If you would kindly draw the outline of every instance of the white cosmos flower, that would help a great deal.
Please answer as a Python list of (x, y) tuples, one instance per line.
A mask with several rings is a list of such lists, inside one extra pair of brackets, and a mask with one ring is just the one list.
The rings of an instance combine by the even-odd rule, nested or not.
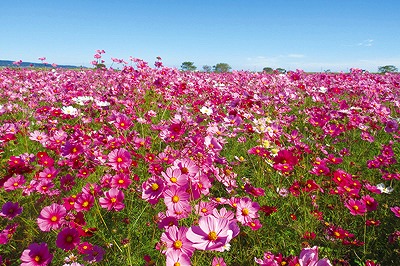
[(387, 187), (382, 183), (378, 184), (376, 186), (377, 190), (378, 189), (382, 192), (380, 193), (390, 194), (393, 190), (393, 188), (389, 186)]
[(89, 101), (93, 101), (93, 97), (89, 96), (78, 96), (80, 97), (75, 97), (71, 99), (76, 102), (79, 105), (83, 105), (81, 106), (85, 105), (85, 103)]
[(111, 104), (109, 102), (96, 100), (95, 102), (97, 106), (102, 107), (108, 106)]
[(211, 108), (204, 106), (200, 109), (200, 112), (204, 114), (210, 115), (214, 112), (213, 111)]
[(319, 92), (324, 93), (326, 93), (328, 89), (327, 88), (322, 86), (322, 87), (319, 88)]
[(78, 115), (78, 110), (72, 106), (64, 106), (63, 108), (62, 106), (62, 110), (61, 108), (62, 113), (69, 115), (74, 116)]

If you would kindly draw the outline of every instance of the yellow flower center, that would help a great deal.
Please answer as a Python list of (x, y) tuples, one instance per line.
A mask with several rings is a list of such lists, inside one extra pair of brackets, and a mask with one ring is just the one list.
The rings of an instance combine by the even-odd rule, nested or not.
[(119, 163), (123, 161), (124, 160), (120, 157), (118, 157), (117, 159), (117, 163), (118, 161)]
[(182, 241), (178, 240), (176, 240), (173, 244), (174, 248), (179, 249), (182, 247)]
[(51, 219), (52, 222), (56, 222), (58, 220), (57, 216), (52, 216)]
[(40, 262), (41, 261), (41, 257), (37, 255), (37, 257), (36, 255), (34, 259), (36, 262)]
[(177, 182), (177, 178), (173, 177), (171, 177), (170, 180), (171, 182), (176, 183)]
[(243, 208), (245, 209), (242, 209), (242, 215), (247, 216), (249, 214), (249, 210), (247, 208)]
[(111, 201), (113, 203), (115, 203), (117, 201), (116, 198), (111, 198), (110, 202)]
[(69, 236), (66, 237), (66, 241), (67, 243), (71, 243), (73, 241), (73, 237), (69, 235)]
[(218, 237), (216, 232), (215, 231), (211, 231), (208, 235), (208, 239), (212, 241), (218, 240), (217, 239)]
[(172, 197), (172, 201), (175, 203), (176, 203), (180, 200), (179, 196), (176, 195)]
[(159, 185), (157, 183), (153, 183), (151, 186), (152, 190), (155, 191), (159, 188)]
[(87, 201), (83, 202), (82, 205), (83, 207), (87, 207), (89, 204), (89, 202)]

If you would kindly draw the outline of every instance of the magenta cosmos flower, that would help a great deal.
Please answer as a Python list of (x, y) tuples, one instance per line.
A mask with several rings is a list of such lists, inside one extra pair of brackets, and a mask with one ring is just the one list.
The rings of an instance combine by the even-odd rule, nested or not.
[(67, 227), (60, 231), (57, 237), (56, 244), (57, 247), (62, 249), (65, 250), (73, 250), (80, 242), (79, 232), (77, 229), (73, 228), (69, 228)]
[(49, 231), (52, 229), (56, 230), (60, 228), (65, 221), (64, 218), (66, 214), (66, 210), (64, 206), (54, 203), (54, 204), (44, 207), (40, 213), (39, 217), (37, 219), (37, 223), (41, 231)]
[(24, 208), (20, 207), (18, 202), (15, 203), (11, 202), (6, 202), (2, 207), (0, 212), (0, 216), (8, 219), (11, 220), (15, 217), (21, 214), (23, 209)]
[(395, 206), (390, 208), (393, 213), (394, 213), (396, 217), (400, 218), (400, 207), (399, 206)]
[(51, 263), (53, 256), (49, 251), (48, 247), (46, 243), (33, 243), (29, 245), (28, 249), (25, 249), (22, 254), (20, 258), (21, 260), (21, 266), (43, 266), (48, 265)]
[(186, 235), (187, 239), (193, 243), (193, 247), (200, 250), (211, 250), (223, 252), (225, 250), (229, 248), (229, 241), (238, 235), (240, 230), (235, 221), (230, 221), (224, 218), (217, 218), (210, 215), (201, 217), (199, 221), (199, 225), (190, 227)]
[(145, 181), (142, 185), (142, 198), (151, 204), (156, 204), (161, 196), (164, 190), (165, 184), (164, 185), (164, 180), (156, 176), (152, 176), (152, 177)]
[(103, 197), (99, 199), (99, 202), (101, 207), (106, 209), (109, 211), (113, 209), (117, 211), (118, 211), (122, 210), (125, 206), (123, 202), (124, 198), (124, 193), (116, 188), (111, 188), (110, 190), (105, 192)]
[(345, 203), (345, 206), (349, 209), (351, 214), (354, 215), (363, 215), (367, 210), (365, 205), (363, 201), (351, 199)]
[(123, 169), (124, 168), (128, 168), (131, 164), (132, 162), (131, 155), (126, 149), (122, 148), (111, 151), (108, 155), (108, 161), (109, 161), (108, 165), (109, 165), (115, 170)]

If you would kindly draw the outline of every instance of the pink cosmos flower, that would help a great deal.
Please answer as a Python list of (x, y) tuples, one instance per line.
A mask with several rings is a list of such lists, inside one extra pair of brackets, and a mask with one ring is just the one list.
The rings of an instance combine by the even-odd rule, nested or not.
[(236, 209), (236, 216), (237, 220), (243, 224), (246, 224), (253, 221), (253, 219), (255, 219), (259, 217), (258, 213), (257, 213), (260, 208), (259, 204), (256, 202), (252, 202), (250, 198), (241, 198), (237, 204)]
[(15, 190), (21, 188), (22, 188), (26, 181), (24, 177), (25, 176), (19, 175), (14, 176), (16, 177), (12, 177), (7, 180), (3, 185), (5, 191), (10, 191)]
[(188, 186), (188, 177), (186, 174), (182, 174), (181, 169), (180, 169), (177, 167), (169, 167), (165, 170), (166, 171), (161, 173), (161, 174), (165, 180), (167, 185), (177, 185), (181, 187), (186, 186), (184, 187)]
[(210, 215), (199, 218), (199, 225), (190, 227), (186, 235), (187, 239), (193, 243), (193, 247), (199, 250), (212, 250), (221, 252), (227, 249), (227, 247), (229, 244), (230, 240), (238, 235), (240, 230), (235, 221), (230, 221), (224, 218), (217, 218), (213, 216)]
[(84, 193), (80, 193), (77, 197), (74, 203), (74, 207), (76, 211), (89, 211), (94, 204), (94, 196), (90, 194)]
[(7, 244), (10, 239), (11, 239), (16, 230), (18, 226), (18, 224), (10, 224), (12, 225), (7, 225), (6, 228), (1, 231), (0, 232), (0, 245), (2, 245)]
[(186, 190), (183, 186), (183, 188), (175, 186), (171, 186), (164, 191), (164, 202), (167, 207), (168, 211), (168, 213), (172, 216), (174, 215), (181, 218), (186, 217), (188, 216), (191, 211), (191, 206), (189, 203), (190, 195), (186, 191)]
[(49, 231), (53, 229), (56, 230), (60, 228), (64, 223), (65, 222), (66, 210), (64, 206), (54, 203), (52, 205), (44, 207), (40, 213), (39, 217), (37, 219), (37, 223), (41, 231)]
[(128, 174), (121, 174), (121, 173), (116, 175), (111, 178), (110, 183), (111, 187), (116, 188), (123, 189), (127, 189), (132, 182)]
[(39, 141), (37, 142), (41, 143), (44, 147), (46, 142), (47, 142), (48, 136), (44, 133), (36, 130), (36, 131), (30, 133), (29, 139), (35, 141)]
[(172, 251), (168, 253), (166, 259), (166, 266), (190, 266), (191, 264), (189, 256), (183, 253), (184, 254), (177, 252), (179, 251)]
[(395, 206), (390, 208), (393, 213), (394, 213), (396, 217), (400, 218), (400, 207), (399, 206)]
[(165, 232), (161, 235), (161, 241), (166, 245), (167, 251), (166, 249), (166, 254), (170, 253), (170, 252), (174, 251), (178, 252), (182, 254), (186, 254), (187, 256), (191, 257), (195, 249), (196, 248), (192, 247), (192, 243), (187, 239), (186, 234), (189, 228), (183, 227), (178, 228), (177, 226), (173, 225), (169, 227), (168, 227)]
[(145, 181), (142, 185), (142, 199), (143, 199), (147, 201), (151, 204), (156, 204), (161, 196), (163, 195), (164, 187), (165, 187), (164, 180), (156, 176), (152, 176), (152, 177)]
[(52, 166), (48, 168), (46, 168), (41, 172), (39, 174), (39, 178), (50, 180), (54, 179), (57, 175), (59, 171)]
[(50, 253), (48, 248), (47, 243), (43, 243), (37, 244), (38, 243), (33, 243), (28, 246), (28, 249), (25, 249), (22, 254), (20, 258), (22, 263), (19, 265), (24, 266), (42, 266), (49, 265), (53, 259), (53, 255)]
[(128, 168), (131, 164), (132, 162), (131, 155), (126, 149), (122, 148), (118, 149), (116, 149), (112, 151), (108, 154), (108, 159), (109, 163), (108, 164), (115, 170), (123, 169), (124, 168)]
[(56, 246), (61, 249), (66, 250), (72, 250), (80, 243), (80, 239), (78, 230), (74, 228), (65, 227), (62, 231), (61, 230), (58, 234), (56, 242)]
[(212, 262), (212, 266), (227, 266), (223, 258), (215, 257), (214, 257)]
[(351, 214), (354, 215), (362, 215), (367, 211), (364, 202), (358, 200), (350, 199), (345, 204), (345, 206), (349, 209)]
[(197, 214), (201, 216), (206, 216), (212, 214), (217, 204), (213, 202), (208, 202), (200, 201), (195, 207), (196, 211), (196, 215)]
[(178, 160), (174, 161), (174, 166), (176, 166), (181, 170), (182, 174), (192, 176), (196, 175), (199, 170), (199, 168), (192, 160), (188, 159), (181, 159), (183, 160)]
[(332, 265), (329, 260), (325, 258), (321, 260), (318, 260), (318, 248), (319, 247), (315, 246), (312, 248), (304, 248), (301, 252), (299, 258), (299, 262), (300, 266), (332, 266)]
[(124, 198), (124, 193), (116, 188), (111, 188), (110, 190), (104, 193), (104, 197), (100, 198), (99, 201), (101, 207), (106, 209), (109, 211), (113, 209), (117, 211), (118, 211), (122, 210), (125, 206), (123, 202)]
[(20, 207), (18, 202), (15, 203), (11, 202), (6, 202), (2, 207), (0, 213), (0, 217), (4, 217), (10, 220), (11, 220), (15, 217), (21, 214), (23, 209), (24, 208)]
[(376, 210), (378, 206), (378, 202), (372, 197), (369, 195), (364, 195), (361, 199), (361, 201), (365, 204), (367, 211), (372, 211)]

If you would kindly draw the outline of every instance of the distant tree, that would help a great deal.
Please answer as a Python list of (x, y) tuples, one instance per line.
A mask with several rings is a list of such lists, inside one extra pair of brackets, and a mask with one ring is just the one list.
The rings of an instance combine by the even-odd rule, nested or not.
[(106, 69), (106, 65), (102, 63), (99, 63), (95, 65), (95, 69)]
[(208, 65), (203, 65), (202, 70), (203, 68), (203, 71), (208, 73), (212, 71), (212, 67)]
[(282, 74), (285, 74), (286, 72), (286, 70), (282, 68), (276, 68), (276, 71)]
[(381, 73), (390, 73), (397, 72), (398, 70), (395, 66), (391, 65), (385, 65), (387, 66), (382, 66), (378, 68), (378, 72)]
[(213, 67), (213, 71), (219, 73), (229, 72), (231, 68), (229, 65), (230, 64), (224, 63), (219, 63), (214, 66)]
[(194, 62), (190, 62), (186, 61), (182, 63), (181, 68), (184, 71), (194, 71), (198, 68), (194, 65)]
[(264, 66), (263, 71), (270, 74), (274, 72), (273, 68), (269, 67), (265, 67)]

